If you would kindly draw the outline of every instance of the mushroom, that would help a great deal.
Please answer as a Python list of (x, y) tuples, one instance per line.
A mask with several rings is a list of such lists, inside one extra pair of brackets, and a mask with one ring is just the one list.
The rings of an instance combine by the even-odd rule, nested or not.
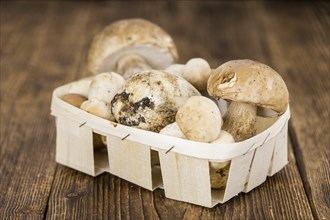
[(267, 65), (251, 60), (233, 60), (223, 64), (213, 71), (208, 81), (207, 89), (210, 96), (220, 99), (232, 100), (224, 116), (224, 122), (223, 129), (233, 135), (235, 141), (242, 141), (248, 139), (256, 134), (256, 120), (257, 106), (269, 108), (281, 115), (287, 109), (288, 103), (288, 91), (284, 81), (278, 73)]
[(200, 91), (206, 90), (207, 86), (207, 81), (209, 77), (211, 74), (211, 69), (207, 61), (201, 58), (192, 58), (186, 63), (183, 75), (183, 77)]
[(78, 108), (80, 108), (81, 104), (85, 101), (87, 100), (87, 98), (81, 95), (73, 93), (69, 93), (67, 94), (66, 94), (62, 96), (61, 97), (62, 100)]
[(94, 38), (88, 53), (87, 60), (87, 67), (92, 73), (96, 74), (100, 72), (105, 72), (114, 70), (122, 74), (126, 80), (127, 79), (136, 72), (151, 69), (164, 69), (178, 59), (178, 56), (176, 47), (171, 37), (161, 28), (155, 24), (146, 20), (136, 18), (134, 19), (128, 19), (115, 22), (106, 27), (98, 34)]
[(186, 139), (183, 133), (176, 122), (169, 124), (160, 131), (159, 133), (162, 134), (175, 137), (180, 138)]
[(175, 75), (182, 77), (183, 77), (184, 69), (185, 69), (185, 65), (183, 64), (173, 64), (169, 66), (165, 69), (164, 70), (164, 71), (169, 73)]
[(81, 105), (81, 109), (82, 109), (90, 113), (108, 120), (114, 121), (114, 117), (112, 116), (111, 109), (111, 101), (115, 95), (121, 88), (125, 81), (122, 76), (116, 73), (112, 72), (110, 73), (101, 73), (95, 76), (90, 85), (88, 96), (88, 100)]
[(105, 72), (107, 73), (101, 73), (95, 76), (95, 77), (91, 83), (88, 95), (88, 100), (97, 99), (106, 103), (110, 104), (112, 100), (116, 93), (120, 90), (122, 86), (125, 82), (125, 79), (120, 75), (114, 72), (109, 73)]
[(105, 119), (112, 121), (114, 121), (114, 118), (111, 112), (110, 104), (108, 104), (100, 100), (96, 99), (91, 99), (93, 100), (88, 100), (82, 103), (81, 107), (80, 108), (85, 111), (92, 114)]
[[(219, 189), (225, 186), (228, 178), (229, 171), (230, 165), (230, 161), (226, 161), (224, 162), (210, 162), (210, 173), (211, 187), (215, 189)], [(220, 132), (220, 136), (216, 140), (211, 143), (215, 144), (225, 144), (234, 143), (235, 141), (231, 134), (223, 130)]]
[(190, 140), (202, 142), (211, 142), (215, 140), (219, 137), (221, 129), (222, 123), (221, 113), (220, 112), (217, 105), (210, 99), (202, 96), (195, 96), (189, 98), (185, 104), (179, 109), (176, 115), (176, 121), (184, 135), (186, 137)]
[(190, 84), (182, 78), (159, 70), (150, 70), (137, 73), (127, 80), (123, 86), (122, 90), (112, 99), (111, 106), (113, 115), (118, 122), (122, 124), (139, 128), (151, 131), (158, 132), (167, 125), (174, 122), (176, 113), (179, 107), (185, 103), (189, 97), (199, 95), (201, 94)]

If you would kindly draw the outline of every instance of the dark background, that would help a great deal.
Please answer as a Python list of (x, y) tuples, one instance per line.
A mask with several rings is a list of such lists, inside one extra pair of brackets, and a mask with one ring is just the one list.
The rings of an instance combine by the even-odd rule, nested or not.
[[(243, 2), (189, 1), (179, 2), (153, 1), (115, 2), (46, 2), (17, 1), (13, 2), (1, 2), (1, 33), (0, 124), (0, 219), (9, 217), (28, 218), (88, 219), (101, 217), (143, 219), (217, 219), (222, 218), (243, 219), (328, 219), (330, 202), (329, 127), (329, 26), (329, 16), (330, 4), (325, 2)], [(92, 37), (106, 25), (117, 19), (141, 17), (157, 23), (172, 35), (177, 45), (180, 57), (179, 63), (184, 63), (192, 57), (201, 57), (209, 61), (213, 68), (231, 59), (249, 58), (268, 64), (280, 73), (286, 82), (290, 93), (290, 104), (292, 115), (289, 126), (289, 165), (248, 194), (241, 194), (228, 202), (210, 209), (166, 199), (161, 188), (151, 192), (107, 173), (94, 178), (57, 164), (55, 160), (55, 124), (49, 110), (52, 90), (61, 85), (89, 75), (84, 65), (86, 56)]]

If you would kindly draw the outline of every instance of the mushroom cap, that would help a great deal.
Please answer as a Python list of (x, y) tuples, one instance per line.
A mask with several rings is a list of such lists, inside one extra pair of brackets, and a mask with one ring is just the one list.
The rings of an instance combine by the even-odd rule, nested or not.
[(222, 124), (222, 120), (220, 111), (218, 107), (211, 99), (201, 96), (195, 96), (188, 99), (186, 103), (178, 110), (176, 117), (176, 121), (181, 130), (187, 139), (195, 141), (204, 142), (211, 142), (215, 140), (219, 137), (221, 129)]
[(209, 77), (211, 74), (211, 69), (207, 61), (201, 58), (192, 58), (186, 63), (183, 75), (183, 79), (184, 78), (193, 85), (200, 91), (206, 90), (207, 86), (207, 82)]
[(91, 99), (93, 100), (88, 100), (82, 103), (81, 107), (80, 108), (85, 111), (92, 114), (102, 118), (107, 119), (111, 121), (114, 121), (114, 119), (111, 112), (110, 104), (108, 104), (100, 100), (96, 99)]
[(125, 79), (120, 75), (114, 72), (110, 72), (112, 73), (101, 73), (96, 75), (90, 85), (88, 96), (88, 100), (96, 99), (100, 100), (106, 103), (110, 103), (113, 98), (117, 92), (121, 89), (122, 85), (125, 83)]
[(246, 59), (244, 60), (235, 60), (229, 61), (221, 65), (216, 69), (212, 73), (208, 80), (207, 90), (211, 96), (224, 99), (248, 103), (272, 109), (281, 114), (286, 111), (288, 104), (289, 94), (285, 83), (281, 76), (276, 71), (264, 64)]
[(179, 107), (183, 105), (187, 101), (189, 97), (199, 95), (201, 94), (183, 78), (158, 70), (150, 70), (137, 73), (127, 80), (123, 86), (122, 91), (115, 95), (115, 96), (111, 103), (112, 113), (117, 121), (122, 124), (139, 128), (146, 130), (158, 132), (167, 125), (174, 122), (176, 113)]
[(134, 19), (130, 19), (120, 20), (111, 24), (103, 29), (102, 31), (95, 36), (88, 53), (87, 60), (87, 68), (94, 74), (105, 71), (110, 71), (114, 69), (117, 61), (123, 56), (127, 54), (138, 54), (145, 58), (150, 65), (156, 69), (163, 69), (175, 61), (178, 57), (177, 49), (170, 35), (157, 25), (149, 21), (142, 19), (136, 18)]

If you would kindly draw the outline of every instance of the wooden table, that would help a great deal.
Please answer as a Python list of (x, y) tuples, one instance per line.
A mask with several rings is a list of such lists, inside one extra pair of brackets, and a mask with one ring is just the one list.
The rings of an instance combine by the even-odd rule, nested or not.
[[(27, 2), (1, 2), (1, 111), (0, 184), (0, 220), (12, 217), (37, 219), (45, 218), (72, 219), (88, 219), (106, 217), (113, 219), (257, 219), (330, 219), (330, 197), (329, 102), (329, 7), (329, 3), (226, 2), (99, 2), (62, 2), (36, 3)], [(180, 55), (180, 62), (185, 63), (190, 57), (202, 57), (209, 61), (212, 67), (216, 67), (228, 60), (240, 58), (248, 58), (258, 60), (271, 66), (281, 73), (287, 84), (289, 90), (292, 115), (289, 126), (289, 165), (284, 169), (248, 194), (241, 194), (228, 202), (210, 209), (166, 199), (163, 190), (148, 191), (128, 182), (109, 174), (104, 174), (94, 178), (55, 163), (55, 127), (54, 118), (49, 115), (52, 90), (61, 85), (88, 75), (85, 65), (85, 57), (93, 36), (106, 25), (116, 20), (130, 17), (143, 17), (159, 24), (171, 34), (177, 44)]]

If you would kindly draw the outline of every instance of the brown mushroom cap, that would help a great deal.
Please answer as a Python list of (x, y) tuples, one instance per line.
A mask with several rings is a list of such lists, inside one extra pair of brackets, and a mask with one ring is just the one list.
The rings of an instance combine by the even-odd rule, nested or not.
[(176, 47), (171, 37), (160, 27), (153, 23), (143, 19), (127, 19), (115, 22), (106, 27), (98, 34), (94, 38), (87, 57), (87, 67), (92, 73), (96, 74), (103, 71), (109, 71), (113, 70), (118, 60), (123, 56), (129, 54), (138, 54), (145, 58), (150, 65), (157, 69), (164, 69), (178, 59), (178, 55)]
[(289, 96), (286, 84), (278, 73), (267, 65), (246, 59), (244, 60), (233, 60), (223, 64), (213, 71), (208, 81), (208, 92), (211, 96), (224, 99), (248, 103), (263, 107), (269, 108), (281, 114), (287, 109)]

